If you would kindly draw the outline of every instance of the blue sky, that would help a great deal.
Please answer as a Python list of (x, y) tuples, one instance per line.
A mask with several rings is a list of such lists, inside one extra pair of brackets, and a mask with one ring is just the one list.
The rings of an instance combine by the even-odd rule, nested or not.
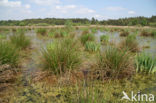
[(153, 15), (156, 15), (156, 0), (0, 0), (0, 20), (17, 20), (35, 18), (49, 18), (53, 17), (58, 18), (87, 18), (91, 19), (93, 17), (99, 20), (116, 19), (125, 17), (129, 17), (144, 16), (149, 17)]

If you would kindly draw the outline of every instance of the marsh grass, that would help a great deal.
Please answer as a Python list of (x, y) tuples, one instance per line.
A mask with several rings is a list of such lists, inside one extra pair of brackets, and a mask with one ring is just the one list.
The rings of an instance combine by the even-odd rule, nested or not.
[(92, 41), (89, 41), (85, 43), (85, 50), (91, 52), (96, 52), (100, 50), (100, 44), (97, 43)]
[(83, 45), (88, 41), (95, 41), (95, 35), (93, 34), (84, 34), (86, 35), (81, 35), (80, 40), (81, 38), (81, 42)]
[(39, 36), (40, 35), (44, 36), (47, 35), (47, 30), (44, 28), (38, 28), (37, 30), (36, 28), (36, 32)]
[(156, 66), (156, 58), (153, 59), (149, 54), (141, 53), (142, 54), (138, 54), (136, 57), (136, 68), (138, 69), (136, 69), (138, 73), (144, 73), (148, 74), (153, 72), (153, 71)]
[(16, 34), (14, 34), (10, 36), (10, 42), (18, 48), (20, 49), (24, 49), (28, 48), (31, 44), (31, 39), (28, 37), (22, 32)]
[(97, 32), (97, 28), (92, 28), (91, 31), (92, 33), (96, 33)]
[(101, 44), (108, 44), (109, 40), (109, 36), (107, 35), (101, 35), (100, 38)]
[(73, 30), (70, 30), (66, 28), (62, 28), (60, 29), (54, 30), (49, 32), (48, 35), (49, 37), (58, 38), (69, 37), (72, 31)]
[(6, 39), (6, 35), (0, 33), (0, 39)]
[(124, 39), (124, 40), (120, 42), (120, 48), (124, 48), (127, 49), (132, 52), (138, 52), (140, 50), (139, 45), (136, 39), (136, 35), (129, 35), (129, 36)]
[(82, 35), (85, 35), (90, 33), (89, 28), (84, 28), (83, 32), (82, 30)]
[(108, 48), (104, 51), (102, 51), (99, 53), (98, 60), (98, 68), (103, 71), (101, 75), (102, 75), (102, 79), (104, 77), (108, 78), (107, 77), (112, 79), (117, 78), (122, 78), (129, 77), (133, 74), (134, 70), (133, 60), (132, 59), (130, 55), (127, 51), (118, 49), (114, 47), (106, 47)]
[(156, 38), (156, 31), (154, 30), (142, 30), (140, 34), (142, 36), (147, 37), (151, 37)]
[(156, 38), (156, 31), (151, 31), (151, 36), (154, 38)]
[(121, 38), (122, 37), (125, 37), (129, 35), (129, 34), (128, 30), (122, 30), (120, 33)]
[(1, 41), (0, 42), (0, 65), (3, 64), (9, 64), (13, 66), (16, 66), (18, 62), (19, 58), (19, 52), (18, 51), (14, 46), (7, 42)]
[(62, 39), (58, 40), (51, 44), (47, 46), (47, 48), (42, 51), (43, 59), (42, 63), (43, 63), (45, 70), (48, 70), (54, 73), (55, 74), (60, 74), (66, 71), (68, 71), (72, 69), (75, 69), (78, 64), (80, 64), (80, 52), (77, 51), (78, 49), (76, 45), (78, 44), (72, 40), (73, 39)]

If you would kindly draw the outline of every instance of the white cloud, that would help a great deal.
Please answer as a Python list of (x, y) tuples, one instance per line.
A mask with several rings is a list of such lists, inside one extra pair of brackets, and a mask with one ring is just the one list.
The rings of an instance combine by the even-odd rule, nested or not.
[(111, 7), (107, 7), (106, 10), (113, 11), (120, 11), (126, 9), (122, 7), (117, 7), (109, 6)]
[(26, 8), (28, 9), (32, 7), (28, 4), (26, 4), (25, 7)]
[(57, 4), (56, 9), (63, 10), (72, 9), (76, 8), (76, 5), (70, 5), (62, 6), (58, 5)]
[(95, 11), (91, 9), (83, 7), (81, 8), (77, 8), (76, 13), (81, 14), (94, 13), (95, 13)]
[(31, 13), (32, 15), (32, 11), (30, 10), (31, 6), (28, 4), (22, 4), (22, 2), (20, 1), (16, 1), (4, 0), (0, 0), (0, 14), (1, 14), (3, 15), (0, 15), (0, 19), (2, 20), (15, 19), (22, 19), (29, 18), (30, 16)]
[(134, 11), (127, 11), (129, 12), (127, 13), (132, 15), (137, 13)]
[(41, 5), (46, 5), (59, 4), (60, 2), (60, 0), (33, 0), (34, 3)]
[(54, 8), (58, 11), (56, 12), (67, 13), (72, 14), (73, 13), (78, 14), (82, 14), (95, 13), (95, 11), (91, 9), (85, 7), (74, 5), (66, 5), (64, 6), (58, 5)]
[(66, 8), (71, 9), (76, 8), (76, 5), (69, 5), (65, 6)]
[(11, 7), (20, 7), (21, 5), (21, 1), (14, 1), (4, 0), (0, 0), (0, 6)]

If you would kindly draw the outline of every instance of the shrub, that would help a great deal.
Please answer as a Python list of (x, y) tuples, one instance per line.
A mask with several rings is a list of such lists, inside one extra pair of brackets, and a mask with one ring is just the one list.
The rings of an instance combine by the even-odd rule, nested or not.
[(139, 50), (139, 45), (136, 39), (136, 36), (134, 35), (129, 35), (125, 40), (121, 41), (120, 46), (120, 48), (124, 48), (130, 50), (132, 52), (138, 52)]
[(44, 28), (40, 28), (36, 30), (36, 33), (43, 36), (47, 35), (47, 30)]
[(129, 35), (129, 32), (124, 30), (120, 32), (120, 36), (121, 36), (125, 37)]
[(13, 66), (16, 66), (19, 58), (19, 54), (16, 48), (12, 45), (7, 42), (2, 41), (4, 42), (0, 41), (0, 64), (9, 64)]
[(77, 43), (75, 42), (71, 39), (61, 39), (63, 40), (59, 40), (47, 46), (47, 48), (42, 51), (43, 57), (43, 62), (42, 62), (44, 66), (45, 69), (48, 70), (49, 70), (56, 74), (61, 74), (61, 73), (71, 69), (74, 69), (80, 62), (80, 55), (78, 51), (77, 50)]
[(141, 53), (142, 54), (138, 54), (136, 57), (136, 68), (138, 69), (136, 69), (138, 73), (148, 73), (146, 74), (151, 73), (152, 73), (154, 69), (155, 66), (156, 68), (156, 59), (153, 59), (149, 54)]
[(100, 50), (100, 44), (94, 43), (96, 42), (89, 41), (85, 43), (85, 50), (91, 52), (95, 52)]
[(103, 44), (107, 44), (109, 41), (109, 36), (107, 35), (101, 35), (100, 38), (101, 43)]
[(113, 79), (116, 78), (120, 78), (129, 77), (133, 74), (134, 68), (133, 61), (132, 61), (130, 56), (129, 53), (123, 50), (120, 50), (114, 47), (108, 47), (105, 51), (101, 51), (98, 57), (98, 66), (100, 70), (102, 70), (101, 74), (103, 78), (104, 77), (108, 77)]
[(21, 33), (17, 33), (19, 34), (14, 34), (11, 36), (10, 37), (10, 42), (16, 46), (16, 47), (21, 49), (25, 49), (30, 46), (31, 42), (30, 38), (28, 38), (25, 34)]
[(95, 39), (95, 38), (94, 34), (87, 34), (85, 35), (81, 35), (80, 40), (81, 38), (81, 43), (84, 44), (88, 41), (94, 41)]

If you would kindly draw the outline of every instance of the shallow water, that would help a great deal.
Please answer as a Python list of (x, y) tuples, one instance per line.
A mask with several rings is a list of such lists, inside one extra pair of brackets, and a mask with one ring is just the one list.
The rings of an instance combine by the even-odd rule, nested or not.
[[(149, 54), (153, 57), (156, 57), (156, 38), (148, 37), (137, 36), (137, 40), (139, 44), (142, 49), (141, 48), (141, 52), (144, 52)], [(113, 42), (117, 44), (121, 42), (119, 41), (121, 41), (126, 37), (120, 37), (119, 33), (117, 32), (105, 32), (97, 31), (97, 33), (95, 33), (96, 38), (97, 36), (97, 40), (100, 44), (100, 36), (103, 35), (108, 35), (109, 37), (109, 42)], [(148, 48), (143, 48), (143, 46), (148, 46)]]

